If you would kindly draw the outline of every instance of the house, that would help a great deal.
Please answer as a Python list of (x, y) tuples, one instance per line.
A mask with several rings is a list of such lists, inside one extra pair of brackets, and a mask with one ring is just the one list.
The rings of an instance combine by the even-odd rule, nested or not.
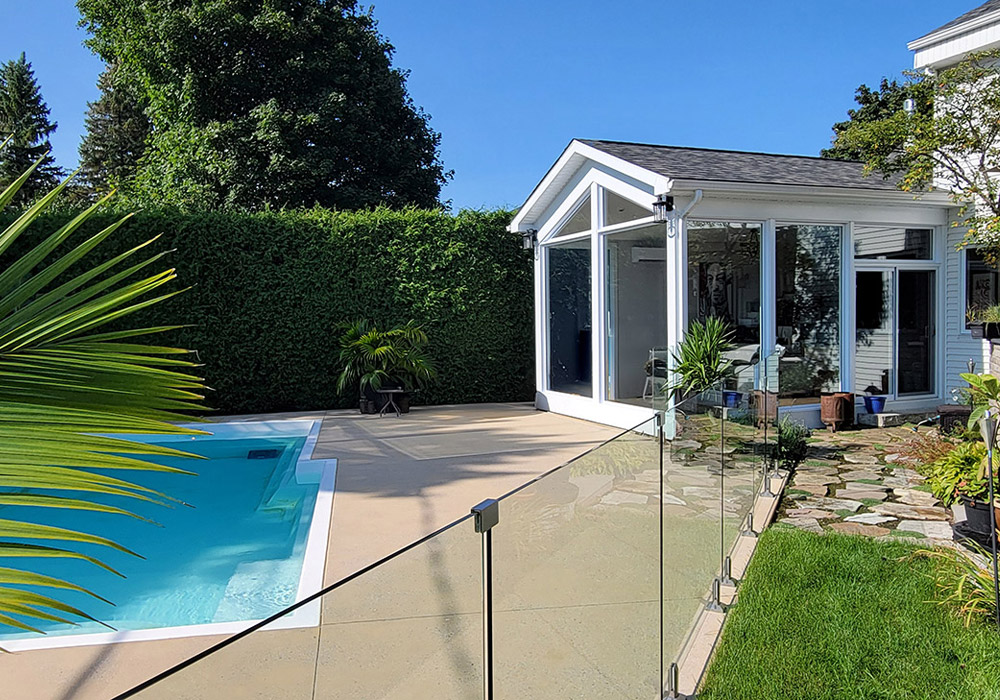
[[(967, 367), (967, 350), (956, 356), (951, 343), (965, 332), (962, 312), (947, 301), (956, 288), (961, 254), (948, 245), (951, 202), (945, 193), (934, 192), (915, 197), (880, 177), (864, 177), (861, 164), (805, 157), (574, 139), (520, 209), (510, 227), (535, 239), (537, 407), (621, 427), (632, 427), (648, 417), (664, 398), (651, 366), (680, 343), (689, 322), (717, 315), (729, 322), (737, 345), (730, 358), (745, 368), (774, 353), (778, 353), (779, 410), (810, 424), (819, 425), (819, 395), (832, 390), (886, 394), (889, 410), (902, 413), (931, 410), (948, 398), (951, 368), (958, 362)], [(748, 371), (733, 386), (745, 400), (760, 378)], [(653, 220), (656, 199), (673, 203), (664, 223)]]

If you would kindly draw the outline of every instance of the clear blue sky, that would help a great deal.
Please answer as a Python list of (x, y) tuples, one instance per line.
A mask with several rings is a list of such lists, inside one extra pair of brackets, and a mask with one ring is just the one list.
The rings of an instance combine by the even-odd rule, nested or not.
[[(409, 88), (412, 99), (432, 116), (432, 126), (442, 133), (442, 159), (456, 174), (442, 195), (457, 207), (518, 206), (571, 139), (581, 137), (813, 155), (828, 144), (831, 124), (844, 118), (859, 83), (873, 84), (912, 65), (906, 43), (980, 4), (980, 0), (757, 0), (653, 0), (610, 3), (605, 0), (376, 0), (373, 8), (383, 34), (396, 46), (395, 65), (410, 70)], [(52, 140), (56, 159), (65, 166), (75, 166), (87, 100), (94, 100), (101, 63), (83, 47), (74, 0), (2, 0), (0, 59), (13, 58), (24, 49), (34, 68), (59, 129)]]

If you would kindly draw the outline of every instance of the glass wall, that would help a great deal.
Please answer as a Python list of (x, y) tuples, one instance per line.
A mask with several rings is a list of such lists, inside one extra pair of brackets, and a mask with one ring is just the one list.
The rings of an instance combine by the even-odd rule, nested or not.
[[(692, 221), (687, 223), (688, 241), (688, 321), (702, 321), (711, 316), (721, 318), (731, 327), (736, 348), (727, 355), (734, 363), (738, 372), (755, 361), (760, 345), (760, 261), (761, 223)], [(750, 373), (741, 373), (735, 389), (743, 391), (741, 384), (753, 381)]]
[(840, 385), (840, 280), (842, 227), (825, 225), (778, 225), (776, 232), (776, 346), (782, 354), (779, 366), (782, 404), (815, 403), (822, 392), (838, 390)]
[(606, 236), (607, 366), (607, 395), (609, 400), (650, 406), (667, 381), (666, 254), (665, 226), (656, 224)]
[(591, 242), (588, 237), (546, 247), (548, 263), (549, 386), (550, 390), (592, 397), (593, 393), (591, 361)]

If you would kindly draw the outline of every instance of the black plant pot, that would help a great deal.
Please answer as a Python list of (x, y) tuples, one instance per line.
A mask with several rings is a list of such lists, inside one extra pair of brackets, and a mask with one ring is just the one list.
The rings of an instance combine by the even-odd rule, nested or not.
[(969, 326), (972, 337), (978, 339), (987, 339), (991, 340), (1000, 338), (1000, 323), (990, 322), (972, 322)]
[(944, 404), (937, 407), (938, 413), (940, 417), (940, 429), (942, 433), (947, 434), (964, 431), (967, 429), (968, 419), (971, 415), (972, 407), (968, 405), (958, 404)]
[(976, 501), (963, 496), (961, 501), (965, 508), (967, 527), (974, 532), (980, 534), (988, 536), (991, 530), (990, 515), (990, 510), (988, 505), (981, 501)]

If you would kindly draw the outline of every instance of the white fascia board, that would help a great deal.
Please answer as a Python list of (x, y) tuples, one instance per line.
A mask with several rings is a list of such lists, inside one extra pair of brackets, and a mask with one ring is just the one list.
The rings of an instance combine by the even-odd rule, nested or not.
[(672, 181), (668, 178), (592, 147), (574, 139), (568, 146), (540, 183), (535, 187), (531, 194), (507, 228), (512, 232), (519, 232), (536, 224), (539, 216), (550, 206), (552, 201), (561, 191), (562, 187), (588, 159), (649, 185), (653, 190), (654, 195), (670, 192)]
[(997, 10), (940, 31), (934, 32), (909, 42), (906, 47), (911, 51), (916, 51), (993, 23), (1000, 21), (1000, 10)]
[(857, 188), (734, 182), (687, 180), (677, 180), (672, 183), (674, 192), (678, 193), (694, 191), (700, 189), (704, 191), (706, 196), (728, 195), (774, 199), (814, 200), (819, 199), (864, 201), (898, 205), (903, 204), (916, 206), (955, 207), (948, 194), (942, 191), (933, 191), (920, 193), (906, 192), (899, 190), (872, 190)]

